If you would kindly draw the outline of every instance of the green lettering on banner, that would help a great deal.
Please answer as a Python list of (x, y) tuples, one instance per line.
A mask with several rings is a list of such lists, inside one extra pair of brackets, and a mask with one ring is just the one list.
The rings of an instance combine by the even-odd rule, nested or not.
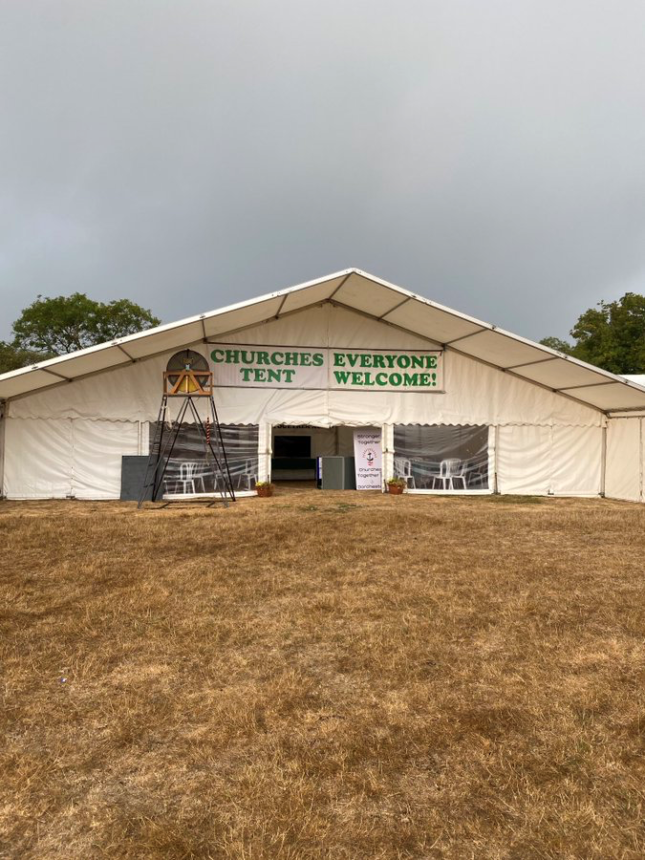
[[(310, 375), (304, 379), (298, 368), (325, 368), (328, 360), (332, 367), (349, 368), (345, 370), (333, 370), (334, 385), (338, 387), (367, 388), (382, 387), (413, 389), (433, 388), (437, 386), (437, 372), (427, 372), (431, 368), (437, 368), (440, 355), (423, 353), (417, 354), (400, 351), (394, 353), (346, 351), (336, 352), (332, 350), (318, 352), (277, 349), (272, 352), (255, 347), (248, 349), (242, 345), (238, 348), (219, 347), (212, 350), (210, 356), (214, 364), (237, 365), (241, 382), (271, 385), (277, 387), (293, 385), (316, 384)], [(376, 373), (366, 370), (371, 368), (382, 370)], [(323, 387), (325, 382), (317, 380), (319, 387)]]

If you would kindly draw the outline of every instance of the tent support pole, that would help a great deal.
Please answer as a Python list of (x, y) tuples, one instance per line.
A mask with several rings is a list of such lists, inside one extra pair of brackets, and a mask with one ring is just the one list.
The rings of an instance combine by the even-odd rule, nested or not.
[(640, 437), (640, 455), (639, 459), (641, 468), (641, 502), (645, 502), (645, 444), (643, 444), (643, 431), (645, 431), (645, 419), (642, 417), (639, 423), (641, 428)]
[(495, 495), (499, 494), (498, 467), (499, 436), (499, 426), (497, 423), (494, 427), (494, 450), (493, 454), (494, 458), (494, 483), (493, 492)]
[(5, 400), (0, 400), (0, 499), (4, 498), (4, 475), (5, 453), (5, 436), (6, 418), (8, 410), (8, 405)]
[(600, 495), (603, 499), (605, 497), (606, 477), (607, 449), (607, 424), (606, 421), (602, 429), (601, 456), (601, 478)]

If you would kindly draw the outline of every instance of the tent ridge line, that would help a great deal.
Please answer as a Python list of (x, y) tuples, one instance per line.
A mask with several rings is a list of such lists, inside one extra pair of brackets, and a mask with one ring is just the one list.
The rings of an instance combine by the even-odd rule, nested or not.
[(280, 315), (286, 301), (288, 297), (288, 294), (285, 294), (282, 298), (282, 299), (274, 317), (276, 320), (280, 318)]
[(613, 407), (607, 410), (606, 413), (609, 417), (620, 417), (621, 413), (630, 412), (641, 412), (645, 413), (645, 406), (634, 406), (632, 407)]
[[(121, 344), (115, 341), (113, 345), (115, 346), (128, 358), (131, 363), (136, 363), (137, 359), (135, 358), (126, 351)], [(118, 365), (115, 366), (118, 367)]]
[(444, 343), (444, 347), (466, 339), (476, 336), (480, 334), (488, 331), (495, 330), (494, 326), (489, 327), (483, 327), (476, 331), (453, 339)]
[(576, 390), (574, 389), (595, 387), (618, 384), (612, 380), (607, 380), (602, 382), (581, 384), (573, 386), (565, 386), (557, 390), (563, 391)]
[(345, 284), (348, 280), (356, 271), (354, 268), (345, 275), (341, 281), (337, 286), (332, 292), (326, 301), (330, 301), (339, 291)]
[(56, 377), (66, 382), (72, 382), (73, 378), (68, 377), (54, 371), (46, 367), (35, 367), (34, 369), (40, 370)]
[(406, 296), (403, 300), (399, 302), (393, 307), (377, 318), (379, 321), (383, 321), (385, 317), (392, 313), (401, 307), (408, 302), (413, 300), (413, 296)]
[(508, 370), (512, 370), (533, 365), (538, 364), (549, 362), (553, 361), (558, 360), (559, 356), (549, 356), (549, 357), (541, 359), (510, 366), (505, 369)]

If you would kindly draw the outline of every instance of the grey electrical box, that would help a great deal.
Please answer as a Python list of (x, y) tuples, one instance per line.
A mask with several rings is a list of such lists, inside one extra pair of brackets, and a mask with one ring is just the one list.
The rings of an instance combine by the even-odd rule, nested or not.
[[(149, 456), (126, 455), (122, 457), (121, 488), (120, 499), (130, 501), (139, 501), (144, 483)], [(150, 501), (152, 497), (152, 487), (148, 487), (144, 501)], [(157, 499), (160, 499), (162, 495), (161, 487), (157, 495)]]
[(317, 485), (320, 489), (327, 490), (342, 490), (356, 489), (355, 470), (355, 457), (330, 456), (318, 457), (317, 466)]

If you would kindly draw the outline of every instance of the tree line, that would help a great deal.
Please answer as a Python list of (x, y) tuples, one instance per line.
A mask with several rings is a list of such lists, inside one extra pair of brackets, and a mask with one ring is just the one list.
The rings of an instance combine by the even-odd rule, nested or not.
[(92, 300), (85, 294), (77, 292), (67, 297), (44, 298), (40, 296), (23, 311), (12, 327), (13, 338), (9, 341), (0, 341), (0, 374), (51, 358), (142, 331), (160, 324), (160, 320), (149, 311), (125, 298), (105, 303)]
[[(12, 327), (13, 340), (0, 342), (0, 374), (57, 356), (138, 332), (160, 324), (160, 320), (149, 311), (125, 298), (105, 303), (92, 300), (85, 294), (77, 292), (67, 297), (44, 298), (40, 296), (24, 310)], [(570, 332), (573, 342), (554, 337), (545, 337), (540, 343), (616, 374), (632, 374), (645, 373), (645, 296), (628, 292), (621, 298), (612, 302), (603, 301), (582, 313)]]
[(616, 374), (645, 374), (645, 296), (628, 291), (622, 298), (612, 302), (600, 301), (596, 307), (588, 309), (580, 316), (570, 332), (574, 343), (555, 337), (544, 338), (540, 343)]

